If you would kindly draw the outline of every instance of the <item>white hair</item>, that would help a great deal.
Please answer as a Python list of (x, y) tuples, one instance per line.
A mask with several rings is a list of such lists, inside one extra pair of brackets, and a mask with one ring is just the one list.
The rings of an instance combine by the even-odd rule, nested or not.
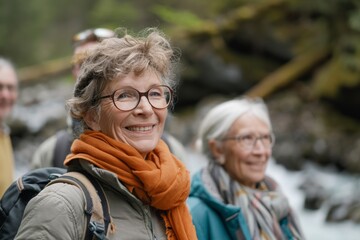
[(9, 68), (13, 70), (15, 69), (15, 68), (11, 61), (5, 58), (1, 57), (0, 58), (0, 68), (6, 68), (4, 67)]
[(202, 121), (200, 125), (197, 143), (201, 151), (206, 155), (211, 158), (213, 158), (208, 143), (209, 140), (219, 140), (223, 138), (227, 133), (235, 121), (246, 113), (250, 112), (264, 122), (269, 128), (272, 132), (272, 127), (267, 107), (262, 99), (258, 98), (253, 99), (244, 97), (227, 101), (219, 104), (211, 109), (205, 116)]

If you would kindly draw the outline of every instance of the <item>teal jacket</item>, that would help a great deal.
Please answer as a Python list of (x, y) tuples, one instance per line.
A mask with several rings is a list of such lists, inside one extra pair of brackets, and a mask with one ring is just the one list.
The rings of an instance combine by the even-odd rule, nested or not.
[(251, 240), (250, 233), (244, 217), (239, 207), (232, 205), (227, 205), (221, 202), (210, 194), (202, 182), (201, 177), (201, 172), (197, 172), (192, 178), (191, 191), (188, 201), (188, 205), (190, 209), (197, 234), (198, 240), (220, 240), (218, 239), (227, 240), (238, 239)]
[[(192, 176), (191, 191), (188, 201), (188, 205), (192, 214), (193, 224), (195, 225), (197, 234), (198, 240), (216, 240), (220, 239), (225, 240), (252, 240), (250, 232), (244, 216), (242, 213), (241, 208), (233, 205), (223, 203), (213, 196), (204, 185), (202, 178), (202, 170)], [(295, 239), (290, 232), (288, 225), (288, 219), (285, 218), (280, 221), (280, 225), (287, 239)]]

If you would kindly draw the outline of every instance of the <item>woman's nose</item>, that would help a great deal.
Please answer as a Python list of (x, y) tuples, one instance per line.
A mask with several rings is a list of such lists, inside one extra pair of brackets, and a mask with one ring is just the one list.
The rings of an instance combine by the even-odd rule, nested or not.
[(253, 151), (258, 153), (261, 152), (266, 152), (268, 149), (264, 144), (260, 138), (257, 138), (254, 143), (253, 147)]
[(137, 105), (136, 109), (141, 109), (143, 111), (153, 111), (153, 108), (148, 99), (146, 96), (141, 96), (138, 106)]

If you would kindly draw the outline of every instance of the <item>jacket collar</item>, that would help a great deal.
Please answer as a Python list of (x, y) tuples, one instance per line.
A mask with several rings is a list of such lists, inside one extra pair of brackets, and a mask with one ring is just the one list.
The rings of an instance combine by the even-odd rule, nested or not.
[(200, 199), (213, 209), (217, 211), (220, 216), (226, 221), (236, 215), (240, 212), (240, 208), (233, 205), (225, 204), (220, 197), (220, 195), (217, 191), (216, 185), (211, 178), (209, 173), (206, 167), (195, 174), (193, 176), (191, 187), (190, 197), (196, 197)]

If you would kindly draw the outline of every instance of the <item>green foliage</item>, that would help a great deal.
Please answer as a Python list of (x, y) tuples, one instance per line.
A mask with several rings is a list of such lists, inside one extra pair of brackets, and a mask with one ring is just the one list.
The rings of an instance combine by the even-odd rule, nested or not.
[(351, 29), (356, 31), (360, 32), (360, 6), (359, 8), (350, 13), (349, 18), (349, 25)]
[(314, 93), (318, 96), (324, 96), (330, 98), (338, 97), (337, 96), (342, 87), (352, 87), (360, 85), (360, 34), (356, 34), (354, 35), (346, 35), (341, 38), (340, 43), (338, 47), (335, 51), (335, 55), (319, 72), (315, 78), (313, 82), (313, 89)]
[(98, 26), (100, 22), (104, 27), (107, 27), (113, 29), (120, 27), (124, 27), (129, 28), (133, 27), (138, 20), (139, 16), (141, 15), (141, 11), (135, 5), (130, 2), (113, 0), (101, 0), (103, 1), (98, 1), (90, 13), (90, 21), (93, 26)]
[(169, 7), (157, 5), (153, 7), (152, 11), (157, 15), (163, 20), (173, 25), (178, 26), (189, 29), (201, 27), (203, 23), (203, 21), (190, 11), (182, 11), (173, 9)]
[[(49, 20), (48, 12), (42, 12), (39, 1), (34, 1), (28, 6), (26, 8), (22, 7), (23, 1), (15, 1), (3, 1), (0, 6), (1, 10), (1, 18), (0, 25), (1, 33), (0, 52), (4, 55), (10, 57), (12, 56), (13, 52), (24, 62), (30, 62), (31, 52), (37, 49), (37, 41), (43, 36), (39, 33), (45, 33), (44, 29)], [(31, 21), (32, 25), (29, 24)]]
[(67, 0), (60, 1), (38, 0), (27, 1), (17, 0), (0, 0), (0, 36), (2, 40), (0, 42), (0, 50), (1, 54), (11, 59), (18, 66), (24, 66), (36, 64), (46, 60), (64, 56), (71, 54), (71, 36), (86, 22), (82, 20), (87, 18), (83, 11), (87, 11), (92, 5), (93, 0), (88, 1), (84, 0), (75, 1)]
[(334, 16), (338, 14), (340, 10), (345, 10), (354, 5), (357, 1), (358, 0), (299, 0), (288, 0), (289, 6), (291, 6), (294, 11), (300, 12), (303, 14), (312, 14), (316, 13), (329, 16), (332, 15)]

